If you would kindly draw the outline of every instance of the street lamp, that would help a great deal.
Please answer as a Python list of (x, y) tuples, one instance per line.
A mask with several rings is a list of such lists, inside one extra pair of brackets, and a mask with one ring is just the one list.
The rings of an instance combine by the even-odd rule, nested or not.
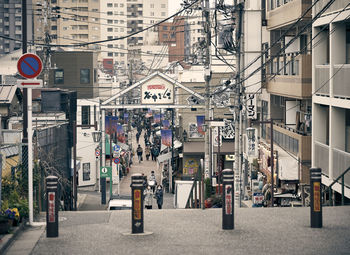
[(250, 127), (246, 129), (246, 133), (247, 133), (248, 140), (253, 141), (255, 138), (255, 129)]
[[(95, 143), (99, 143), (98, 149), (100, 150), (100, 156), (99, 154), (100, 158), (101, 165), (102, 167), (102, 157), (101, 148), (102, 150), (101, 142), (102, 132), (100, 131), (93, 131), (92, 134), (93, 140)], [(96, 163), (96, 179), (95, 190), (99, 190), (99, 185), (98, 174), (98, 170), (97, 161)]]
[(93, 140), (95, 143), (99, 143), (101, 141), (101, 137), (102, 135), (101, 131), (93, 131), (92, 134)]

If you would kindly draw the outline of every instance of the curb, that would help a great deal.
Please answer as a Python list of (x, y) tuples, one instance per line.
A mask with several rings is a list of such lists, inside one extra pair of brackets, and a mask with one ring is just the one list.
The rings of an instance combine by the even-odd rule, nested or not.
[(7, 234), (3, 236), (0, 240), (1, 240), (2, 244), (0, 244), (0, 254), (5, 254), (6, 251), (16, 238), (19, 234), (25, 228), (26, 222), (27, 221), (24, 221), (20, 223), (19, 227), (16, 227), (16, 228), (12, 234)]

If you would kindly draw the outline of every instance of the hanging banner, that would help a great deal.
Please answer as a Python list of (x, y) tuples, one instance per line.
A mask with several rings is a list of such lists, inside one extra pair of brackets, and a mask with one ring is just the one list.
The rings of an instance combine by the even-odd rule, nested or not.
[(164, 120), (163, 119), (162, 124), (163, 129), (169, 129), (170, 128), (170, 124), (169, 120)]
[(129, 115), (128, 113), (124, 113), (124, 123), (127, 124), (128, 123)]
[(205, 116), (196, 116), (197, 118), (197, 125), (198, 133), (203, 134), (201, 135), (205, 135), (205, 132), (203, 131), (203, 127), (205, 120)]
[(125, 138), (123, 127), (122, 125), (118, 124), (117, 127), (117, 140), (120, 142), (125, 143), (126, 139)]
[(154, 123), (160, 123), (161, 116), (159, 115), (161, 114), (155, 114), (154, 117)]
[(198, 132), (197, 123), (189, 123), (189, 138), (203, 138), (204, 136), (204, 135)]
[(110, 134), (109, 135), (113, 134), (117, 132), (118, 118), (119, 117), (113, 116), (106, 116), (105, 119), (105, 130), (106, 134)]
[(161, 138), (162, 144), (168, 147), (171, 147), (172, 143), (172, 131), (168, 129), (166, 130), (161, 130)]

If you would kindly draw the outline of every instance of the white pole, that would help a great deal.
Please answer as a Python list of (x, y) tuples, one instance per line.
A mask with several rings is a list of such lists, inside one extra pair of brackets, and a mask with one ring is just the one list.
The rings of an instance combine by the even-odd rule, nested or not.
[(32, 88), (28, 88), (27, 90), (28, 114), (27, 113), (28, 119), (28, 126), (27, 124), (28, 130), (28, 193), (29, 213), (29, 224), (33, 226), (33, 160), (32, 139)]

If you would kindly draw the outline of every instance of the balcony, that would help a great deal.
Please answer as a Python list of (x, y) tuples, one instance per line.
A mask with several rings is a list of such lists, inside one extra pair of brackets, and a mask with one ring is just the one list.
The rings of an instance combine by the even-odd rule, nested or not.
[(311, 55), (303, 54), (291, 53), (286, 55), (285, 55), (274, 58), (269, 69), (271, 75), (278, 73), (273, 79), (267, 78), (267, 91), (272, 94), (288, 97), (303, 99), (311, 97), (312, 84), (311, 75), (312, 77), (311, 64)]
[[(337, 149), (333, 148), (332, 152), (333, 154), (333, 177), (334, 179), (340, 176), (350, 165), (350, 153)], [(350, 173), (348, 173), (344, 176), (345, 180), (345, 185), (350, 186)]]
[(327, 145), (316, 141), (314, 147), (315, 145), (315, 160), (314, 165), (322, 169), (322, 173), (326, 175), (327, 176), (329, 176), (329, 146)]
[(335, 97), (346, 98), (350, 99), (350, 86), (346, 85), (346, 81), (350, 81), (350, 64), (346, 64), (344, 65), (334, 65), (334, 69), (333, 88), (333, 96)]
[[(298, 18), (302, 16), (303, 14), (311, 5), (312, 0), (291, 0), (288, 2), (285, 0), (273, 0), (268, 3), (269, 7), (267, 13), (267, 24), (269, 25), (266, 27), (270, 30), (281, 28), (289, 25), (295, 22)], [(311, 19), (311, 11), (310, 10), (303, 20), (307, 22), (307, 21)]]
[[(349, 3), (348, 0), (337, 0), (332, 3), (325, 12), (325, 14), (330, 13), (331, 13), (337, 10), (341, 10)], [(314, 9), (315, 11), (315, 13), (319, 13), (329, 2), (329, 0), (319, 0), (316, 4)]]
[(329, 78), (330, 74), (329, 65), (316, 65), (315, 72), (315, 89), (314, 93), (318, 95), (324, 95), (329, 96)]
[[(274, 143), (293, 154), (297, 157), (299, 157), (301, 161), (311, 161), (311, 136), (306, 133), (299, 131), (293, 129), (288, 127), (281, 123), (275, 123), (274, 126)], [(269, 125), (266, 126), (268, 137), (267, 135), (267, 139), (269, 139), (270, 131)]]

